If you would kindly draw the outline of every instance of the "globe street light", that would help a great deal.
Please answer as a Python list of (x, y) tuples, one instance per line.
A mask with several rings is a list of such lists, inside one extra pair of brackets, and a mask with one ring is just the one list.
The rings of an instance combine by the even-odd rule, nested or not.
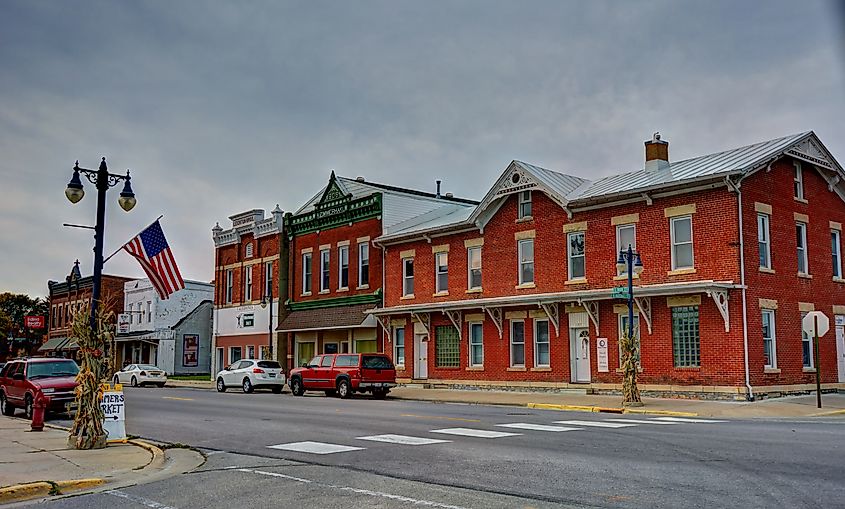
[(133, 209), (136, 203), (136, 199), (130, 183), (131, 179), (128, 169), (125, 176), (109, 173), (104, 156), (97, 171), (78, 167), (78, 160), (73, 169), (73, 174), (65, 192), (68, 199), (71, 203), (78, 203), (84, 196), (84, 189), (80, 176), (81, 172), (97, 188), (97, 209), (96, 213), (93, 278), (93, 287), (90, 318), (90, 325), (93, 332), (97, 334), (97, 326), (96, 315), (100, 299), (103, 262), (103, 243), (105, 219), (105, 205), (106, 191), (110, 188), (116, 186), (121, 180), (125, 183), (118, 202), (122, 209), (127, 212)]

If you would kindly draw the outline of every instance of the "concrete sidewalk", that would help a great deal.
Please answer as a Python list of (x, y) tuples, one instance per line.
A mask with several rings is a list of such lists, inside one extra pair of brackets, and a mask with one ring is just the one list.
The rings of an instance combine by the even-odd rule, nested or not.
[(110, 444), (107, 448), (96, 450), (81, 450), (69, 449), (67, 443), (68, 431), (46, 426), (42, 432), (31, 432), (29, 420), (0, 416), (0, 443), (5, 444), (0, 455), (0, 504), (96, 489), (107, 489), (117, 485), (140, 482), (167, 474), (173, 475), (197, 466), (197, 458), (204, 459), (196, 452), (193, 459), (180, 452), (175, 461), (155, 445), (133, 440), (126, 444)]
[[(562, 393), (478, 390), (431, 389), (418, 386), (407, 385), (393, 388), (389, 398), (450, 403), (502, 405), (576, 411), (627, 413), (643, 413), (664, 415), (739, 418), (811, 417), (838, 415), (845, 415), (845, 394), (822, 394), (823, 408), (816, 408), (816, 395), (790, 396), (751, 402), (718, 401), (687, 399), (643, 398), (644, 407), (623, 409), (621, 396)], [(214, 383), (210, 381), (183, 381), (169, 380), (166, 386), (214, 389)]]

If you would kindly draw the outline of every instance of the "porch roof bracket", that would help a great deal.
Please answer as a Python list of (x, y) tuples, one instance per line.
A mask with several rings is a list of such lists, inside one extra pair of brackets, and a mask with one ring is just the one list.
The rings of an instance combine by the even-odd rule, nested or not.
[(652, 333), (652, 322), (651, 301), (651, 297), (635, 297), (634, 300), (640, 314), (646, 323), (649, 335), (653, 334)]
[(461, 315), (461, 311), (457, 311), (443, 310), (443, 313), (448, 317), (450, 321), (457, 330), (458, 336), (459, 341), (462, 341), (462, 332), (461, 321), (462, 317)]
[(543, 303), (539, 305), (544, 311), (554, 327), (557, 336), (559, 337), (560, 333), (559, 328), (559, 306), (557, 302), (553, 303)]
[(599, 334), (599, 302), (597, 301), (586, 300), (581, 302), (586, 312), (593, 323), (597, 337)]
[(412, 320), (419, 322), (425, 330), (427, 336), (430, 337), (430, 315), (427, 313), (416, 313), (412, 311), (411, 314)]
[(724, 320), (725, 332), (730, 332), (730, 323), (728, 303), (728, 294), (727, 290), (707, 290), (706, 294), (712, 298)]
[(384, 316), (373, 315), (376, 319), (383, 329), (386, 335), (388, 342), (392, 342), (390, 322), (390, 317), (386, 315)]
[(502, 309), (498, 307), (483, 307), (482, 309), (489, 315), (491, 319), (494, 323), (499, 333), (499, 340), (503, 339), (503, 316)]

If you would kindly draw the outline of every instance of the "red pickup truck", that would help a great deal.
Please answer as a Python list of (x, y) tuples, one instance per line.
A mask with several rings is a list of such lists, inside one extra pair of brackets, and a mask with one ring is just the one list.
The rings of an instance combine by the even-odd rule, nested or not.
[(329, 396), (337, 395), (342, 398), (348, 398), (355, 392), (371, 392), (377, 399), (383, 399), (392, 387), (396, 387), (396, 377), (395, 368), (389, 357), (383, 354), (327, 354), (315, 356), (310, 362), (292, 370), (289, 375), (289, 383), (293, 396), (302, 396), (306, 390), (322, 390)]
[(16, 408), (23, 408), (26, 417), (31, 420), (33, 403), (40, 393), (50, 398), (49, 411), (67, 411), (67, 405), (75, 400), (75, 395), (74, 391), (77, 384), (75, 378), (79, 370), (78, 366), (73, 360), (57, 358), (27, 358), (14, 360), (7, 363), (0, 372), (0, 411), (4, 415), (10, 416), (14, 414)]

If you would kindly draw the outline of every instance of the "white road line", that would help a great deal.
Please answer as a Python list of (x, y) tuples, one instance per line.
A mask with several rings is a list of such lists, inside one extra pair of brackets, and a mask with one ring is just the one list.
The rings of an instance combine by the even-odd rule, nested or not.
[(144, 497), (134, 495), (118, 490), (110, 490), (103, 492), (106, 494), (125, 499), (152, 509), (176, 509), (172, 506), (169, 506)]
[(378, 435), (361, 437), (357, 437), (358, 440), (366, 440), (371, 441), (415, 446), (420, 445), (426, 445), (451, 442), (447, 440), (417, 437), (392, 434), (384, 434), (382, 435)]
[(672, 422), (695, 423), (723, 423), (728, 421), (721, 420), (701, 419), (694, 418), (668, 417), (657, 417), (656, 420), (663, 421)]
[(666, 425), (675, 425), (679, 423), (674, 422), (659, 421), (653, 420), (628, 419), (606, 419), (606, 421), (618, 422), (623, 423), (645, 424)]
[(557, 424), (561, 424), (590, 427), (611, 428), (622, 428), (639, 426), (635, 423), (621, 423), (601, 421), (572, 420), (571, 420), (567, 420), (563, 421), (553, 421)]
[(437, 433), (482, 438), (499, 438), (511, 436), (517, 436), (521, 434), (515, 433), (492, 431), (467, 428), (445, 428), (447, 429), (431, 430), (432, 433)]
[(284, 450), (322, 455), (360, 450), (364, 448), (327, 443), (308, 441), (280, 444), (268, 446), (268, 448), (279, 450)]
[(506, 424), (499, 424), (495, 426), (508, 428), (530, 430), (537, 431), (560, 432), (580, 430), (580, 428), (547, 425), (528, 423), (508, 423)]
[(400, 501), (413, 505), (438, 508), (439, 509), (467, 509), (460, 506), (450, 505), (428, 500), (419, 499), (388, 493), (346, 486), (334, 485), (272, 472), (258, 470), (242, 469), (238, 469), (239, 472), (251, 473), (268, 476), (284, 478), (300, 482), (328, 488), (343, 491)]

